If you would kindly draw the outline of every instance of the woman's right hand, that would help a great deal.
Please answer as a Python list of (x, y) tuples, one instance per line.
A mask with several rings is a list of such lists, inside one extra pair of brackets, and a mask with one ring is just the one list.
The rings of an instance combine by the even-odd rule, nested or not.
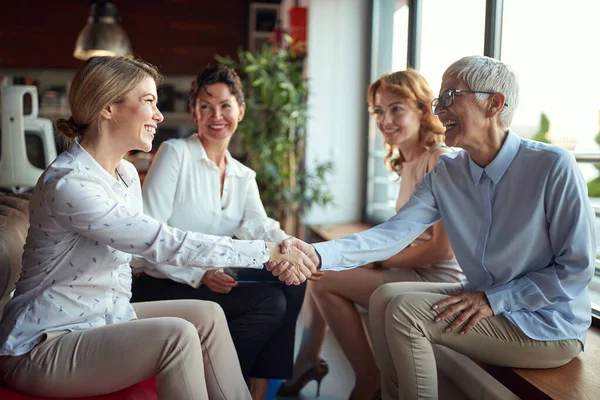
[(232, 288), (238, 286), (239, 283), (230, 276), (223, 272), (223, 269), (207, 270), (201, 280), (201, 283), (206, 286), (212, 291), (217, 293), (228, 294)]

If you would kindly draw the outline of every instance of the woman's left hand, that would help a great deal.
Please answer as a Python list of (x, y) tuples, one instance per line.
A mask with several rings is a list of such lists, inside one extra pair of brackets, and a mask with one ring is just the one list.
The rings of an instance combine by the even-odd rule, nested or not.
[(470, 330), (481, 320), (493, 316), (494, 314), (490, 306), (485, 292), (481, 291), (459, 291), (448, 294), (450, 297), (435, 304), (432, 308), (435, 310), (446, 309), (433, 319), (436, 322), (440, 322), (455, 316), (456, 318), (445, 330), (445, 332), (450, 332), (465, 324), (460, 334), (465, 334)]

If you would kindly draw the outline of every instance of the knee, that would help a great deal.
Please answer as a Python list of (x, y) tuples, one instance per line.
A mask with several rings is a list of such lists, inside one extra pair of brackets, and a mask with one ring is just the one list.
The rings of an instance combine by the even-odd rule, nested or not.
[(286, 302), (287, 306), (287, 313), (291, 312), (297, 314), (299, 313), (304, 301), (306, 294), (307, 296), (308, 283), (311, 281), (308, 281), (300, 285), (287, 286), (280, 291), (285, 297)]
[(287, 299), (283, 291), (279, 290), (274, 290), (270, 295), (264, 306), (271, 317), (272, 324), (275, 326), (279, 326), (279, 325), (287, 313), (288, 305)]
[(190, 322), (184, 319), (175, 317), (168, 317), (166, 322), (170, 332), (168, 332), (167, 336), (167, 340), (173, 338), (177, 345), (185, 347), (192, 345), (196, 343), (199, 344), (199, 339), (198, 332), (195, 326)]
[(307, 290), (314, 295), (318, 296), (324, 294), (328, 293), (331, 287), (331, 271), (322, 276), (320, 280), (314, 281), (307, 281)]
[(398, 290), (393, 287), (393, 285), (385, 284), (376, 289), (371, 296), (369, 300), (369, 315), (375, 315), (384, 313), (388, 305), (398, 294)]
[(311, 292), (311, 293), (315, 293), (322, 292), (324, 288), (324, 286), (322, 280), (325, 277), (322, 277), (321, 280), (315, 281), (307, 281), (307, 290)]
[(191, 305), (192, 309), (192, 313), (194, 321), (197, 325), (197, 330), (205, 326), (223, 326), (227, 327), (227, 322), (225, 314), (221, 306), (217, 303), (210, 301), (193, 300)]
[(207, 316), (216, 323), (221, 324), (227, 324), (226, 317), (223, 309), (218, 303), (210, 301), (206, 301), (201, 305), (201, 309), (199, 311), (200, 315)]
[(388, 283), (378, 287), (370, 297), (369, 306), (369, 312), (378, 312), (383, 313), (391, 301), (402, 294), (410, 292), (414, 292), (414, 288), (411, 282), (397, 282), (393, 283)]
[(251, 323), (257, 326), (261, 326), (268, 330), (276, 329), (282, 322), (287, 312), (288, 306), (287, 299), (282, 290), (275, 285), (263, 285), (247, 299), (249, 306), (245, 314), (245, 318)]
[(375, 290), (370, 297), (368, 307), (369, 325), (370, 325), (372, 334), (376, 336), (384, 333), (385, 317), (387, 308), (389, 304), (398, 294), (398, 292), (390, 287), (392, 285), (382, 285)]
[(385, 317), (386, 323), (389, 321), (393, 323), (401, 323), (410, 326), (416, 326), (418, 321), (431, 320), (433, 319), (433, 312), (430, 306), (425, 299), (423, 293), (415, 292), (407, 292), (405, 293), (397, 294), (393, 299), (389, 301), (385, 310)]

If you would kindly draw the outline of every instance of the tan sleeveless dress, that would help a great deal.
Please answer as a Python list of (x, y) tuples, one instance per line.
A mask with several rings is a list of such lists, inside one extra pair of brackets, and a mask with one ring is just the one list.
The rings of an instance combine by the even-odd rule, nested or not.
[[(449, 260), (445, 260), (428, 267), (409, 270), (406, 268), (394, 268), (384, 269), (384, 281), (388, 283), (392, 282), (421, 280), (435, 282), (459, 282), (464, 276), (455, 257)], [(437, 150), (442, 150), (445, 154), (453, 151), (443, 144), (438, 144), (422, 154), (421, 156), (414, 160), (402, 163), (401, 181), (400, 188), (396, 204), (396, 210), (399, 210), (403, 205), (407, 203), (417, 186), (422, 180), (424, 176), (428, 171), (428, 166), (429, 160), (433, 152)], [(426, 231), (421, 234), (410, 246), (416, 246), (432, 239), (433, 227), (429, 227)]]

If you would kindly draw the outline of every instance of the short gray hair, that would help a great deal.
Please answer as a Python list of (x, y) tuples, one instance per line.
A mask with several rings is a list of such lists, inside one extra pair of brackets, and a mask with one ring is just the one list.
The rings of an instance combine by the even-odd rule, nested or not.
[[(474, 90), (494, 92), (502, 92), (505, 96), (508, 107), (504, 107), (500, 114), (499, 118), (505, 129), (510, 127), (517, 106), (519, 101), (519, 88), (517, 75), (512, 68), (499, 60), (484, 56), (477, 55), (464, 57), (455, 62), (448, 67), (442, 76), (452, 76), (466, 83), (470, 90)], [(481, 102), (489, 96), (485, 94), (476, 94), (476, 99)]]

